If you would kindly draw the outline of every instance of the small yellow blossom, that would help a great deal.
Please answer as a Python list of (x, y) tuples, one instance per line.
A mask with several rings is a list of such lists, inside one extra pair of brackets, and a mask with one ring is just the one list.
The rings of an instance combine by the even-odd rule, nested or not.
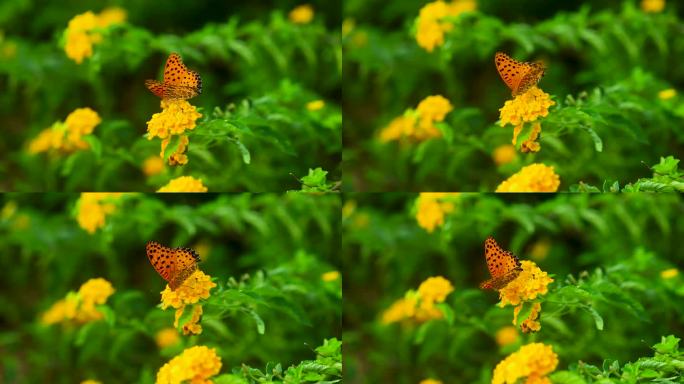
[[(440, 95), (435, 96), (429, 96), (419, 103), (416, 109), (417, 112), (420, 117), (419, 124), (420, 129), (429, 133), (430, 136), (442, 134), (434, 127), (434, 122), (442, 122), (447, 114), (453, 110), (453, 107), (447, 99)], [(437, 133), (432, 132), (434, 129)]]
[(428, 278), (422, 283), (417, 291), (409, 290), (402, 299), (397, 300), (388, 309), (383, 312), (381, 322), (385, 324), (411, 319), (419, 323), (434, 319), (438, 319), (443, 318), (444, 314), (435, 305), (435, 303), (442, 303), (453, 290), (452, 284), (446, 279), (440, 276)]
[(449, 17), (455, 17), (464, 12), (476, 10), (476, 2), (473, 0), (456, 0), (450, 3), (439, 0), (427, 4), (421, 8), (417, 22), (416, 35), (416, 40), (419, 46), (431, 53), (435, 47), (444, 45), (444, 34), (452, 30), (454, 25), (451, 22), (442, 20)]
[(159, 348), (164, 348), (178, 344), (180, 342), (180, 338), (178, 332), (175, 328), (168, 327), (161, 330), (156, 333), (155, 338), (156, 343)]
[(665, 0), (642, 0), (641, 3), (641, 8), (644, 12), (653, 13), (658, 13), (662, 12), (665, 6)]
[(535, 163), (522, 168), (518, 173), (513, 175), (503, 182), (497, 187), (496, 192), (556, 192), (560, 184), (559, 176), (555, 173), (553, 167), (539, 163)]
[(401, 139), (405, 137), (409, 137), (413, 136), (415, 123), (415, 118), (412, 116), (401, 116), (397, 117), (390, 122), (387, 127), (383, 128), (381, 132), (379, 137), (381, 142), (395, 141)]
[[(419, 225), (427, 231), (431, 233), (435, 228), (444, 224), (444, 218), (446, 214), (452, 212), (454, 209), (454, 203), (448, 200), (458, 196), (458, 193), (421, 193), (418, 198), (416, 204), (417, 206), (416, 219)], [(444, 198), (448, 201), (443, 201)]]
[(94, 380), (92, 380), (88, 379), (90, 380), (85, 380), (80, 383), (82, 384), (102, 384), (101, 382)]
[(92, 48), (94, 44), (101, 42), (102, 36), (93, 30), (100, 28), (108, 27), (107, 26), (125, 21), (126, 17), (125, 11), (119, 8), (110, 8), (97, 15), (90, 11), (74, 16), (69, 22), (65, 33), (66, 37), (65, 52), (67, 56), (78, 64), (82, 63), (85, 58), (92, 56), (93, 52)]
[(512, 144), (515, 145), (519, 134), (521, 133), (526, 122), (534, 122), (531, 132), (527, 140), (525, 140), (521, 149), (524, 152), (538, 152), (541, 146), (536, 141), (541, 131), (541, 124), (536, 120), (540, 117), (545, 117), (548, 115), (549, 107), (555, 105), (554, 101), (550, 99), (550, 95), (535, 86), (524, 93), (516, 96), (513, 100), (508, 100), (500, 110), (500, 125), (503, 127), (509, 124), (514, 125)]
[(208, 379), (220, 372), (222, 365), (221, 359), (217, 354), (215, 349), (204, 346), (194, 346), (185, 350), (180, 354), (162, 366), (158, 372), (155, 384), (179, 384), (186, 381), (195, 384), (207, 384), (213, 382)]
[(661, 273), (661, 278), (665, 279), (669, 279), (673, 278), (677, 276), (679, 272), (678, 271), (676, 268), (670, 268), (672, 269), (663, 270)]
[(159, 192), (207, 192), (207, 187), (205, 187), (200, 179), (196, 179), (191, 176), (182, 176), (172, 180), (167, 184), (156, 191)]
[[(181, 135), (176, 149), (174, 153), (168, 158), (168, 164), (172, 166), (179, 165), (184, 165), (188, 163), (188, 158), (186, 154), (189, 144), (189, 138), (185, 135)], [(164, 159), (164, 155), (166, 148), (170, 142), (171, 138), (167, 138), (162, 140), (160, 157)]]
[(314, 15), (314, 11), (312, 6), (308, 4), (303, 4), (305, 5), (300, 5), (291, 10), (288, 16), (290, 20), (294, 23), (299, 24), (306, 24), (310, 23), (313, 19)]
[(164, 162), (162, 157), (156, 156), (149, 156), (143, 163), (143, 173), (147, 176), (153, 176), (159, 174), (163, 171), (164, 167)]
[(121, 193), (82, 193), (77, 203), (77, 220), (81, 228), (92, 234), (98, 229), (104, 226), (106, 217), (115, 211), (116, 207), (113, 202), (121, 197)]
[(396, 118), (385, 128), (380, 133), (380, 140), (384, 142), (406, 138), (416, 141), (423, 141), (432, 138), (441, 137), (442, 133), (435, 125), (436, 122), (442, 122), (448, 113), (454, 109), (448, 99), (438, 95), (433, 96), (429, 96), (420, 102), (415, 110), (409, 109), (403, 116)]
[(161, 104), (162, 112), (153, 114), (152, 118), (147, 122), (148, 132), (148, 140), (158, 137), (164, 139), (172, 135), (178, 135), (182, 134), (187, 130), (193, 130), (196, 126), (196, 120), (203, 116), (197, 112), (196, 107), (190, 104), (187, 100), (181, 99), (162, 99)]
[(553, 352), (552, 346), (545, 345), (542, 343), (532, 343), (521, 347), (518, 351), (511, 354), (503, 360), (495, 367), (492, 380), (492, 384), (512, 384), (517, 383), (519, 379), (527, 377), (526, 383), (540, 384), (545, 383), (552, 383), (546, 376), (555, 370), (558, 364), (558, 358), (557, 354)]
[(315, 111), (323, 109), (325, 105), (325, 102), (322, 100), (316, 100), (314, 101), (308, 102), (306, 106), (307, 110), (311, 111)]
[(86, 323), (104, 318), (102, 314), (95, 306), (105, 304), (107, 300), (115, 291), (110, 282), (102, 278), (91, 279), (84, 283), (76, 293), (72, 292), (67, 295), (64, 299), (58, 301), (42, 315), (41, 322), (48, 325), (60, 322), (71, 321), (78, 323)]
[(516, 306), (520, 304), (524, 301), (530, 301), (536, 299), (538, 295), (545, 295), (548, 291), (548, 285), (555, 280), (549, 277), (547, 272), (542, 271), (534, 262), (527, 260), (522, 260), (522, 271), (518, 276), (499, 291), (501, 301), (498, 306), (512, 305)]
[(191, 275), (174, 291), (167, 284), (165, 289), (161, 292), (162, 304), (162, 310), (171, 307), (178, 309), (189, 304), (195, 304), (201, 299), (207, 299), (210, 295), (210, 290), (217, 285), (211, 281), (211, 277), (198, 269)]
[(663, 90), (658, 93), (658, 95), (659, 99), (663, 100), (667, 100), (673, 98), (677, 95), (677, 93), (675, 89), (670, 88), (670, 89)]
[[(198, 335), (202, 333), (202, 328), (199, 323), (203, 310), (201, 305), (198, 304), (193, 306), (192, 314), (191, 318), (188, 322), (183, 325), (182, 329), (183, 335)], [(181, 307), (176, 310), (175, 314), (174, 327), (178, 328), (179, 324), (178, 322), (184, 311), (185, 307)]]
[(516, 158), (517, 154), (514, 145), (501, 145), (495, 149), (492, 155), (493, 161), (494, 159), (495, 164), (499, 166), (507, 164), (511, 162)]
[(321, 277), (323, 281), (328, 282), (335, 281), (339, 279), (341, 275), (339, 271), (330, 271), (325, 273), (321, 275)]
[(551, 243), (548, 238), (544, 238), (535, 242), (532, 246), (529, 254), (531, 259), (538, 260), (544, 260), (549, 252), (551, 247)]
[(513, 326), (506, 326), (501, 328), (496, 332), (495, 339), (498, 345), (503, 347), (504, 346), (514, 343), (518, 340), (518, 333), (517, 329)]
[[(537, 140), (541, 131), (541, 123), (537, 121), (533, 123), (532, 128), (527, 140), (523, 141), (521, 145), (521, 152), (525, 153), (534, 152), (539, 152), (541, 146)], [(520, 131), (518, 130), (514, 130), (514, 135), (513, 142), (517, 142), (517, 136)]]
[[(528, 317), (521, 324), (521, 331), (524, 333), (536, 332), (541, 329), (541, 325), (538, 320), (541, 309), (541, 303), (533, 303), (531, 311)], [(519, 312), (522, 310), (522, 304), (514, 308), (514, 317), (512, 322), (514, 325), (517, 324)]]
[(59, 150), (66, 153), (89, 148), (89, 144), (82, 137), (91, 134), (96, 126), (100, 124), (101, 119), (95, 111), (89, 108), (80, 108), (75, 110), (67, 116), (65, 122), (56, 122), (50, 127), (40, 132), (38, 136), (29, 143), (28, 151), (33, 154), (43, 152), (50, 150)]
[(424, 379), (418, 384), (442, 384), (442, 382), (438, 380), (432, 379)]

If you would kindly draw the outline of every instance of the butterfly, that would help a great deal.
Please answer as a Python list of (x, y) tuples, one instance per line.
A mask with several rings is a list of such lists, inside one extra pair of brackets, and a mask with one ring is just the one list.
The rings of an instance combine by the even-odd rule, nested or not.
[(197, 268), (197, 264), (200, 260), (199, 255), (192, 249), (183, 247), (175, 248), (166, 247), (154, 241), (149, 241), (146, 246), (147, 257), (159, 275), (165, 279), (172, 290), (176, 290)]
[(485, 256), (488, 268), (492, 278), (481, 283), (479, 288), (486, 289), (494, 289), (498, 290), (503, 288), (518, 276), (522, 270), (521, 264), (518, 258), (512, 252), (503, 250), (491, 236), (490, 236), (485, 241)]
[(145, 84), (150, 91), (157, 96), (163, 99), (188, 99), (201, 94), (202, 88), (202, 83), (200, 75), (196, 72), (188, 69), (184, 64), (180, 56), (176, 53), (171, 53), (168, 58), (165, 66), (163, 82), (152, 80), (146, 80)]
[(520, 62), (501, 52), (495, 53), (495, 62), (497, 70), (503, 81), (511, 89), (513, 97), (522, 94), (538, 83), (545, 73), (545, 68), (542, 62), (539, 61), (530, 63), (526, 62)]

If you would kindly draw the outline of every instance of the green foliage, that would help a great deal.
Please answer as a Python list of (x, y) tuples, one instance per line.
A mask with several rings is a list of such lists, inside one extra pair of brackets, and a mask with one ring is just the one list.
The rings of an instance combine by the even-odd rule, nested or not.
[[(539, 342), (552, 346), (559, 359), (558, 372), (558, 382), (583, 383), (575, 367), (579, 364), (601, 365), (604, 361), (634, 361), (648, 352), (647, 345), (655, 343), (663, 336), (675, 333), (683, 326), (684, 310), (680, 304), (684, 295), (684, 282), (681, 273), (684, 256), (678, 241), (684, 225), (680, 218), (684, 203), (680, 194), (579, 194), (525, 195), (461, 194), (453, 200), (453, 211), (445, 216), (443, 224), (430, 233), (417, 224), (415, 200), (419, 195), (402, 193), (364, 194), (346, 194), (343, 224), (343, 264), (355, 267), (346, 269), (344, 299), (345, 380), (353, 382), (375, 382), (416, 383), (427, 377), (449, 382), (489, 383), (495, 365), (525, 344)], [(538, 296), (533, 302), (541, 303), (540, 332), (519, 335), (515, 343), (504, 346), (496, 345), (496, 332), (503, 327), (513, 325), (513, 307), (497, 307), (497, 292), (478, 290), (478, 284), (489, 277), (483, 255), (483, 241), (490, 235), (522, 260), (531, 260), (554, 279), (547, 294)], [(423, 323), (381, 324), (382, 314), (397, 300), (431, 276), (443, 276), (452, 282), (454, 290), (438, 308), (444, 312), (444, 318)], [(527, 302), (519, 313), (517, 327), (531, 310), (531, 302)], [(679, 274), (670, 278), (661, 277), (661, 271), (678, 268)]]
[[(665, 100), (658, 98), (659, 91), (678, 87), (684, 80), (684, 72), (677, 63), (684, 50), (677, 37), (681, 22), (681, 4), (668, 1), (666, 10), (659, 14), (647, 13), (636, 7), (633, 1), (577, 1), (549, 4), (532, 1), (510, 3), (478, 0), (478, 11), (451, 18), (454, 28), (445, 35), (445, 42), (430, 53), (417, 45), (415, 21), (424, 2), (415, 1), (392, 5), (380, 15), (375, 11), (379, 5), (374, 2), (352, 1), (345, 5), (345, 17), (355, 20), (356, 25), (344, 38), (344, 79), (354, 79), (344, 88), (345, 110), (345, 188), (351, 191), (493, 191), (499, 183), (528, 164), (540, 162), (554, 167), (561, 180), (561, 191), (580, 183), (600, 185), (607, 180), (634, 180), (645, 177), (642, 163), (653, 164), (661, 157), (683, 158), (684, 137), (681, 129), (684, 105), (681, 95)], [(513, 162), (498, 166), (492, 159), (493, 150), (512, 141), (512, 126), (498, 126), (499, 110), (511, 94), (497, 74), (493, 60), (496, 51), (503, 51), (520, 60), (543, 60), (548, 70), (539, 85), (557, 103), (542, 120), (541, 151), (533, 154), (519, 154)], [(440, 94), (450, 100), (454, 109), (439, 128), (444, 137), (420, 143), (381, 143), (377, 137), (379, 131), (427, 96)], [(524, 131), (518, 142), (518, 147), (528, 133)]]
[[(624, 192), (683, 192), (684, 188), (683, 173), (678, 170), (679, 159), (669, 156), (666, 158), (660, 157), (660, 163), (650, 168), (654, 171), (652, 178), (641, 178), (634, 183), (627, 184), (622, 190)], [(571, 186), (570, 190), (574, 192), (600, 192), (600, 189), (591, 185), (580, 183), (581, 184)], [(616, 181), (612, 183), (605, 182), (603, 186), (603, 192), (615, 192), (620, 191), (619, 182)]]
[[(4, 325), (0, 338), (0, 368), (4, 382), (38, 382), (71, 383), (93, 378), (107, 384), (113, 376), (120, 382), (153, 383), (159, 368), (186, 348), (199, 344), (215, 348), (223, 363), (222, 373), (238, 372), (279, 360), (285, 366), (295, 365), (292, 373), (285, 369), (281, 377), (311, 377), (317, 372), (330, 378), (339, 377), (339, 342), (331, 339), (318, 349), (316, 361), (297, 363), (310, 357), (310, 348), (332, 337), (341, 338), (341, 280), (325, 281), (320, 277), (328, 271), (341, 269), (339, 262), (339, 195), (286, 194), (162, 195), (126, 194), (110, 201), (116, 207), (105, 219), (105, 225), (89, 235), (76, 221), (84, 204), (77, 204), (78, 194), (11, 194), (2, 196), (0, 222), (0, 267), (10, 271), (0, 282), (0, 312)], [(188, 246), (199, 252), (202, 260), (198, 267), (217, 284), (209, 298), (202, 300), (201, 335), (180, 336), (180, 343), (160, 349), (155, 343), (156, 332), (173, 326), (175, 309), (160, 310), (160, 293), (165, 283), (151, 266), (145, 255), (145, 245), (151, 239), (168, 246)], [(43, 313), (58, 300), (75, 293), (86, 280), (100, 276), (111, 282), (115, 290), (106, 303), (97, 307), (104, 316), (103, 320), (80, 325), (43, 325), (40, 320)], [(187, 307), (179, 320), (179, 329), (191, 318), (191, 307)]]
[[(5, 155), (0, 163), (1, 190), (47, 190), (155, 191), (173, 178), (190, 175), (201, 178), (210, 191), (250, 190), (255, 191), (284, 191), (298, 186), (289, 174), (304, 175), (309, 168), (320, 166), (330, 171), (332, 179), (340, 180), (341, 124), (340, 98), (341, 76), (341, 55), (339, 31), (339, 12), (327, 2), (314, 4), (315, 16), (311, 24), (294, 24), (286, 16), (296, 3), (260, 4), (232, 6), (225, 4), (187, 4), (168, 7), (160, 14), (158, 3), (125, 1), (116, 4), (128, 12), (127, 22), (98, 29), (103, 41), (93, 46), (93, 55), (78, 65), (66, 56), (64, 32), (71, 17), (89, 10), (96, 13), (102, 10), (102, 3), (42, 4), (18, 0), (7, 2), (18, 6), (0, 8), (0, 53), (13, 52), (0, 60), (0, 113), (6, 123), (5, 138), (0, 148)], [(190, 100), (203, 115), (190, 135), (189, 163), (181, 167), (167, 167), (161, 174), (148, 177), (142, 171), (143, 160), (160, 153), (160, 140), (146, 140), (144, 136), (147, 121), (160, 110), (159, 100), (144, 87), (144, 79), (161, 78), (160, 71), (168, 54), (173, 51), (179, 52), (187, 66), (200, 74), (203, 80), (203, 94)], [(90, 106), (103, 119), (88, 140), (92, 148), (69, 155), (28, 154), (27, 145), (40, 131), (65, 118), (73, 109)], [(325, 108), (310, 112), (305, 106), (313, 100), (325, 100)], [(16, 22), (34, 14), (26, 24)]]

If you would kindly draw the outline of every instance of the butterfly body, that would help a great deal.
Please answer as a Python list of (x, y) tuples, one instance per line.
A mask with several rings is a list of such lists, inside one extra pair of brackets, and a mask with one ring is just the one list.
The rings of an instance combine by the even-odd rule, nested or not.
[(176, 53), (171, 53), (168, 58), (165, 66), (163, 82), (152, 80), (146, 80), (145, 83), (148, 89), (157, 96), (163, 99), (188, 99), (201, 94), (202, 88), (202, 81), (200, 75), (196, 72), (188, 69), (184, 64), (180, 56)]
[(518, 258), (512, 253), (501, 248), (491, 236), (485, 240), (485, 256), (488, 268), (492, 278), (480, 284), (480, 288), (485, 289), (493, 289), (498, 290), (503, 288), (515, 279), (516, 279), (522, 270), (521, 264)]
[(495, 56), (495, 62), (497, 70), (503, 81), (511, 89), (513, 97), (524, 93), (538, 83), (545, 73), (545, 66), (539, 61), (530, 63), (528, 62), (520, 62), (501, 52), (497, 52)]
[(149, 241), (146, 246), (147, 257), (159, 275), (167, 281), (169, 286), (172, 290), (176, 290), (197, 268), (197, 264), (200, 260), (199, 255), (192, 249), (183, 247), (173, 248), (166, 247), (154, 241)]

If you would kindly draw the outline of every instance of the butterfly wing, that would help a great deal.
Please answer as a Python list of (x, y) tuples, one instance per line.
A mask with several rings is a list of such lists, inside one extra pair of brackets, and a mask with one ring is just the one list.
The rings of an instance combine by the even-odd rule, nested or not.
[(164, 73), (165, 97), (170, 98), (177, 98), (186, 99), (194, 97), (201, 93), (202, 87), (201, 77), (197, 72), (190, 70), (185, 66), (180, 56), (174, 52), (168, 58), (165, 67)]
[(485, 242), (485, 256), (487, 265), (492, 278), (482, 283), (479, 287), (486, 288), (501, 289), (517, 277), (522, 270), (520, 262), (516, 256), (510, 252), (502, 249), (490, 235)]
[(523, 93), (533, 86), (536, 85), (544, 74), (545, 68), (541, 62), (530, 63), (520, 62), (514, 59), (502, 52), (495, 53), (495, 62), (498, 73), (506, 85), (511, 89), (513, 96), (519, 95)]
[(146, 252), (149, 260), (158, 274), (168, 282), (171, 282), (175, 274), (176, 268), (176, 263), (175, 250), (164, 246), (154, 241), (149, 241), (146, 246)]
[(154, 94), (158, 97), (163, 98), (164, 96), (164, 85), (161, 83), (155, 80), (146, 80), (145, 83), (146, 87)]
[(197, 268), (197, 263), (201, 260), (198, 254), (193, 250), (189, 248), (175, 248), (176, 256), (176, 273), (173, 278), (169, 283), (172, 290), (174, 290), (182, 284)]

